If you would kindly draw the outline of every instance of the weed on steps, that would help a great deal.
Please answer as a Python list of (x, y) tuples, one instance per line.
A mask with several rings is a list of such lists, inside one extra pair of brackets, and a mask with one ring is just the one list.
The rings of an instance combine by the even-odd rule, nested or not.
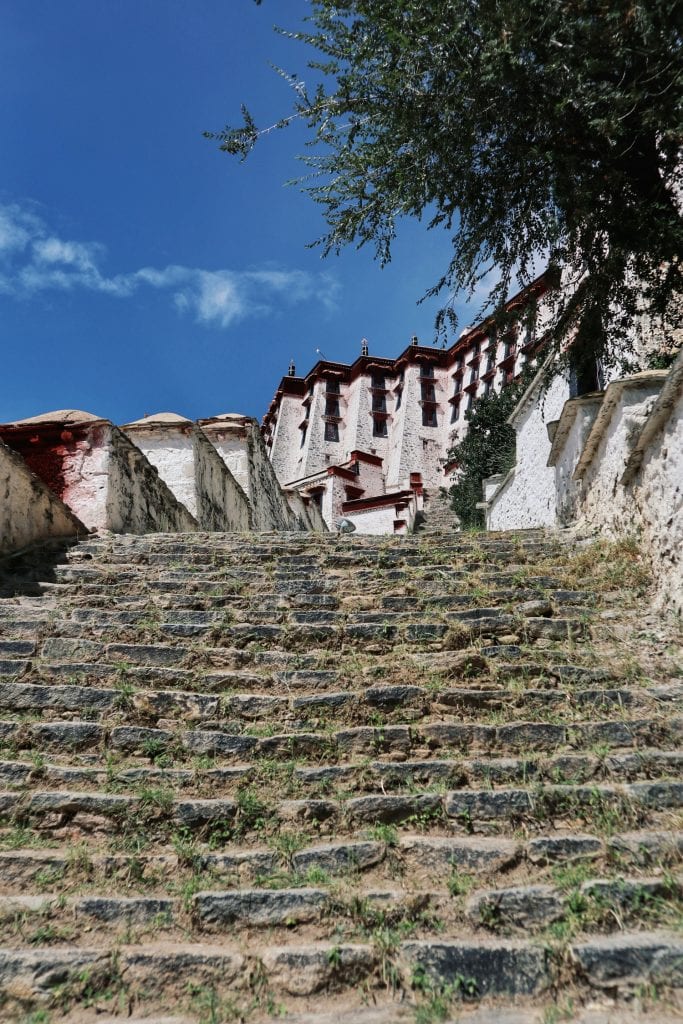
[(211, 534), (102, 537), (6, 563), (0, 598), (0, 1019), (34, 1024), (126, 1018), (201, 1024), (274, 1019), (363, 1022), (463, 1020), (477, 1024), (589, 1020), (599, 1006), (610, 1020), (666, 1019), (678, 1011), (683, 983), (683, 657), (675, 627), (648, 614), (648, 577), (635, 544), (577, 544), (552, 533), (458, 534), (433, 517), (429, 531), (406, 538)]

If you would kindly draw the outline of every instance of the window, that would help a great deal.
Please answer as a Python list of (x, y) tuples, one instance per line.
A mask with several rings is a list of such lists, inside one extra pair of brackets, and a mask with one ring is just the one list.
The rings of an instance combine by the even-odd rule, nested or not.
[(462, 378), (457, 378), (454, 383), (454, 395), (459, 394), (462, 390)]
[(371, 376), (371, 387), (377, 389), (385, 389), (385, 375), (381, 373), (373, 373)]
[(487, 363), (486, 371), (487, 373), (494, 369), (495, 365), (495, 354), (491, 353), (488, 358)]
[(424, 406), (422, 412), (422, 425), (428, 427), (435, 427), (438, 425), (437, 420), (437, 412), (435, 407), (431, 406)]
[(386, 412), (386, 396), (383, 394), (373, 394), (372, 399), (372, 412)]
[(307, 432), (307, 428), (308, 427), (304, 426), (301, 429), (301, 434), (300, 447), (303, 447), (305, 443)]
[(388, 436), (387, 427), (387, 421), (383, 418), (377, 417), (373, 417), (373, 436), (386, 438)]
[(326, 389), (329, 394), (333, 394), (340, 395), (340, 382), (337, 380), (327, 380), (326, 385)]
[(472, 368), (470, 380), (470, 384), (471, 384), (477, 381), (479, 377), (479, 369), (478, 365)]
[(328, 398), (326, 401), (325, 414), (327, 416), (340, 417), (340, 411), (339, 400), (332, 398), (333, 399)]
[(339, 433), (338, 424), (335, 422), (325, 422), (325, 441), (330, 442), (339, 442)]
[(492, 388), (492, 384), (490, 380), (485, 381), (484, 390), (484, 396), (488, 396), (491, 392)]
[(397, 411), (401, 407), (402, 395), (402, 387), (396, 392), (396, 397), (395, 410)]
[(458, 421), (460, 413), (460, 405), (459, 401), (452, 404), (452, 408), (451, 417), (451, 423)]
[(422, 397), (423, 401), (432, 402), (436, 402), (436, 396), (435, 385), (427, 383), (423, 383), (422, 388)]
[(473, 395), (469, 393), (467, 400), (466, 408), (467, 410), (471, 410), (474, 400)]
[(420, 373), (422, 377), (434, 378), (434, 365), (425, 363), (421, 365)]

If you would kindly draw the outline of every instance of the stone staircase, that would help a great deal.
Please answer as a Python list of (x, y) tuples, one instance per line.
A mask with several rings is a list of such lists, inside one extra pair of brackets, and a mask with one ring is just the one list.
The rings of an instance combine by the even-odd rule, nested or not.
[(0, 1020), (36, 1023), (127, 1018), (195, 1024), (283, 1019), (304, 1022), (468, 1021), (484, 1024), (666, 1020), (683, 1006), (683, 873), (683, 675), (680, 649), (662, 619), (648, 616), (645, 573), (633, 545), (578, 545), (554, 535), (532, 532), (509, 535), (432, 534), (401, 539), (300, 534), (100, 536), (7, 565), (0, 610)]
[(433, 535), (440, 538), (442, 534), (452, 533), (460, 528), (458, 519), (451, 507), (449, 496), (442, 489), (425, 491), (423, 512), (419, 513), (420, 519), (416, 532), (425, 535)]

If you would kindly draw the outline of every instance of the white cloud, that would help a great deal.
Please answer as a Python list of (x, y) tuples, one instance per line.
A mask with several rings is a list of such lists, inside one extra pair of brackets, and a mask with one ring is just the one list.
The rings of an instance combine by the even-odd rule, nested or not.
[(32, 239), (38, 237), (45, 231), (41, 220), (29, 211), (22, 208), (16, 204), (0, 205), (0, 256), (6, 260), (10, 254), (23, 251)]
[(41, 218), (15, 204), (0, 205), (0, 259), (4, 268), (0, 278), (0, 293), (27, 296), (43, 291), (93, 291), (124, 298), (145, 287), (167, 292), (176, 310), (193, 316), (197, 323), (225, 328), (244, 318), (277, 313), (282, 307), (307, 302), (316, 302), (329, 312), (336, 310), (340, 287), (332, 275), (278, 267), (244, 270), (221, 269), (213, 270), (176, 265), (159, 268), (144, 267), (129, 273), (107, 276), (103, 269), (106, 251), (101, 243), (62, 239), (52, 232)]

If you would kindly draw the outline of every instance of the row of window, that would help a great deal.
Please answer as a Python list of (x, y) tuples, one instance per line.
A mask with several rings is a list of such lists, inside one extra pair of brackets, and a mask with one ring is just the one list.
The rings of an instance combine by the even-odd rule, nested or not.
[[(373, 437), (384, 438), (388, 437), (386, 375), (374, 372), (371, 376), (371, 409), (373, 416)], [(438, 427), (437, 399), (433, 364), (423, 363), (420, 367), (422, 422), (423, 427)], [(340, 382), (327, 380), (326, 385), (325, 421), (324, 436), (325, 441), (335, 443), (339, 441), (340, 406), (338, 397), (341, 393)], [(452, 402), (451, 423), (458, 422), (463, 408), (469, 410), (475, 398), (469, 393), (465, 403), (458, 401)], [(395, 391), (395, 412), (401, 407), (405, 371), (401, 371)], [(514, 340), (504, 342), (504, 360), (516, 354), (516, 348)], [(463, 392), (463, 376), (454, 376), (454, 398)], [(490, 373), (496, 367), (495, 350), (489, 353), (485, 373)], [(470, 385), (479, 380), (479, 362), (471, 366)], [(306, 419), (301, 427), (301, 448), (305, 442), (309, 420), (307, 407)], [(489, 395), (493, 387), (491, 379), (484, 381), (484, 396)], [(470, 361), (479, 354), (480, 348), (479, 343), (468, 355)], [(512, 378), (513, 370), (504, 371), (504, 379), (506, 383)], [(462, 358), (456, 364), (456, 375), (462, 368)], [(309, 399), (313, 394), (313, 384), (309, 389)]]

